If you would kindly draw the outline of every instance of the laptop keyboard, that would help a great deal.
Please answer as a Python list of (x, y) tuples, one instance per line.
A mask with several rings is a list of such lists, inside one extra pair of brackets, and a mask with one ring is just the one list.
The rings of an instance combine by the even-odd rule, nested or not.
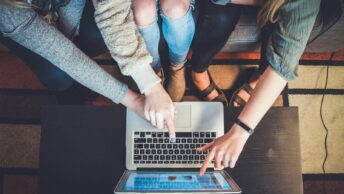
[(140, 132), (136, 131), (134, 134), (134, 164), (202, 164), (206, 157), (208, 153), (206, 152), (198, 152), (196, 149), (204, 145), (213, 141), (216, 137), (216, 132), (212, 131), (206, 132), (176, 132), (176, 141), (173, 143), (170, 142), (168, 132)]

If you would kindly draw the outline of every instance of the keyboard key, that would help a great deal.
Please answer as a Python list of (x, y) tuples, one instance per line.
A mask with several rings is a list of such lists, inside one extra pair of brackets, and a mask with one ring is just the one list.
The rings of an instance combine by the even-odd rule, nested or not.
[(158, 161), (158, 164), (163, 164), (163, 161)]
[(187, 143), (192, 143), (192, 139), (187, 139)]
[(140, 132), (140, 137), (145, 137), (145, 132)]
[(185, 150), (180, 150), (180, 154), (184, 155), (185, 154)]
[(139, 154), (139, 150), (135, 149), (134, 152), (134, 154)]
[(179, 154), (179, 150), (174, 150), (174, 154)]
[(160, 144), (156, 144), (155, 148), (156, 146), (156, 149), (160, 149), (161, 145)]
[(135, 146), (133, 147), (141, 149), (143, 148), (143, 144), (135, 144)]
[(163, 139), (159, 139), (158, 141), (159, 143), (163, 143)]
[(157, 135), (157, 137), (164, 137), (164, 133), (162, 132), (158, 132)]
[(134, 160), (141, 160), (142, 159), (141, 155), (134, 155)]
[(172, 149), (172, 144), (168, 144), (167, 147), (168, 149)]
[(166, 149), (166, 144), (162, 144), (161, 148), (162, 146), (162, 149)]
[(195, 149), (195, 144), (191, 144), (190, 147), (191, 149)]
[(150, 137), (148, 140), (147, 138), (147, 143), (152, 143), (153, 141)]
[(178, 148), (178, 145), (177, 144), (173, 144), (173, 148), (176, 149)]
[(165, 155), (160, 155), (160, 160), (165, 160)]
[(136, 132), (138, 131), (134, 132), (134, 135), (139, 135), (140, 133), (141, 132)]
[(146, 150), (146, 154), (149, 155), (151, 154), (151, 150), (147, 149), (149, 150)]
[(157, 143), (158, 141), (155, 137), (153, 140), (153, 143)]
[(134, 161), (134, 164), (139, 164), (139, 161)]
[(198, 139), (193, 139), (193, 143), (198, 143)]
[(186, 150), (186, 154), (189, 154), (187, 155), (191, 154), (191, 150)]
[(199, 137), (199, 133), (198, 132), (194, 132), (193, 134), (193, 138), (194, 137), (198, 138)]
[(150, 144), (150, 149), (154, 149), (155, 148), (155, 144)]
[(214, 138), (216, 137), (216, 132), (211, 132), (211, 137)]
[(200, 132), (200, 137), (205, 137), (205, 133), (204, 132)]
[(206, 139), (204, 139), (204, 143), (209, 143), (213, 141), (212, 139), (208, 138)]
[(186, 143), (186, 139), (182, 139), (182, 143)]
[(159, 155), (154, 155), (154, 160), (159, 160)]
[(166, 160), (171, 160), (171, 156), (169, 155), (167, 155), (166, 158)]
[(147, 160), (147, 155), (143, 155), (142, 159), (143, 157), (143, 160)]
[(152, 132), (151, 136), (154, 138), (157, 137), (156, 132)]
[(141, 150), (140, 151), (141, 156), (143, 153), (144, 155), (144, 150), (143, 149)]
[(146, 143), (146, 139), (144, 138), (134, 138), (134, 143)]
[(180, 143), (181, 141), (181, 139), (177, 138), (176, 141), (176, 143)]
[(152, 154), (155, 155), (156, 154), (156, 150), (152, 150)]
[(160, 155), (162, 154), (162, 150), (157, 150), (157, 154)]
[(144, 144), (144, 148), (147, 149), (149, 148), (149, 144)]
[(168, 150), (163, 150), (163, 154), (166, 155), (168, 154)]
[(169, 150), (169, 154), (173, 154), (173, 150), (171, 150), (173, 149)]
[(165, 143), (169, 143), (169, 139), (167, 138), (165, 138), (164, 141)]
[(184, 145), (185, 149), (189, 149), (190, 145), (189, 147), (189, 144), (186, 144)]
[(206, 132), (206, 137), (209, 138), (211, 134), (209, 133), (211, 132)]
[(190, 132), (177, 132), (176, 135), (177, 139), (179, 137), (192, 137), (192, 133)]
[(157, 164), (157, 161), (154, 161), (153, 159), (152, 164)]
[(178, 148), (179, 146), (179, 149), (183, 149), (184, 145), (183, 147), (183, 144), (179, 144)]
[(149, 155), (148, 158), (148, 160), (153, 160), (153, 155)]

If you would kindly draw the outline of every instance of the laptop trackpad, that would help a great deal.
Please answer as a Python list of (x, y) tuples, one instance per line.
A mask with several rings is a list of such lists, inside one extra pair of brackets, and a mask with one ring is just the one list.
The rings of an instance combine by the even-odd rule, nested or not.
[(177, 110), (175, 121), (175, 127), (178, 128), (191, 128), (191, 105), (179, 105), (177, 106), (176, 107), (176, 112)]

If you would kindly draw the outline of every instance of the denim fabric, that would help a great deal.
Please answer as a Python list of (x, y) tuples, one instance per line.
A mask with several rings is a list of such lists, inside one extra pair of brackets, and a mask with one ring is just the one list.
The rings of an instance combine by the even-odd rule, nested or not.
[[(194, 0), (192, 0), (188, 12), (182, 17), (177, 19), (173, 19), (169, 18), (164, 14), (159, 5), (159, 1), (157, 1), (161, 18), (162, 18), (162, 32), (168, 45), (169, 55), (170, 62), (172, 66), (182, 66), (186, 61), (187, 54), (189, 50), (195, 31), (195, 22), (192, 13), (193, 8)], [(158, 50), (160, 37), (160, 32), (158, 22), (158, 18), (151, 24), (146, 26), (139, 27), (139, 30), (146, 43), (147, 49), (149, 51), (153, 58), (152, 66), (155, 71), (159, 71), (162, 67), (160, 63), (160, 58)]]
[[(280, 16), (278, 22), (272, 25), (267, 25), (263, 34), (261, 54), (260, 72), (262, 73), (269, 64), (273, 69), (276, 72), (286, 80), (292, 80), (297, 78), (297, 72), (299, 60), (305, 48), (316, 19), (316, 17), (319, 11), (321, 0), (289, 0), (280, 8), (279, 12)], [(211, 0), (214, 4), (222, 5), (231, 1), (226, 0)]]
[(279, 9), (280, 17), (279, 21), (274, 25), (271, 33), (268, 39), (266, 50), (266, 57), (267, 61), (275, 71), (285, 79), (290, 80), (297, 78), (297, 74), (298, 64), (302, 54), (303, 53), (315, 22), (316, 17), (319, 11), (321, 0), (290, 0)]

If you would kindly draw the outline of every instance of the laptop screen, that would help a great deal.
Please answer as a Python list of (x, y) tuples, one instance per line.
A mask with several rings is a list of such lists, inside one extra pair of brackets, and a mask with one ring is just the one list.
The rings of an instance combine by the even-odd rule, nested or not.
[(207, 172), (204, 176), (200, 176), (198, 172), (134, 172), (129, 175), (127, 180), (123, 186), (123, 191), (179, 191), (207, 191), (212, 190), (216, 191), (221, 190), (231, 190), (231, 187), (223, 176), (220, 172)]

